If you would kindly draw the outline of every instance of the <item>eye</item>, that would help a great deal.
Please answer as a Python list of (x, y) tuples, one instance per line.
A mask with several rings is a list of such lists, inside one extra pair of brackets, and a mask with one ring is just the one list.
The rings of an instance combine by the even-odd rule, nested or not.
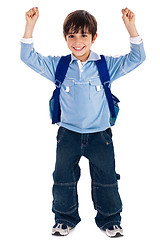
[(82, 34), (82, 36), (83, 38), (87, 37), (87, 34)]
[(67, 37), (69, 38), (74, 38), (74, 34), (73, 36), (72, 34)]

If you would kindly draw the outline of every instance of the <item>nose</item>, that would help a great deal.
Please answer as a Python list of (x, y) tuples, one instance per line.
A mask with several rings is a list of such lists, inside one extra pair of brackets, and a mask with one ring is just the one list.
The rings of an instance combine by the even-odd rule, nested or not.
[(75, 43), (79, 45), (82, 43), (81, 38), (77, 36), (75, 39)]

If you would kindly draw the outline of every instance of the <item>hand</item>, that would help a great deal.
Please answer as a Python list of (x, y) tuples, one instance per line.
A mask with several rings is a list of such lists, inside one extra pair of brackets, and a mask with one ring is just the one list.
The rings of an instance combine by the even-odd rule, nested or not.
[(35, 26), (35, 24), (39, 16), (39, 11), (37, 7), (35, 7), (31, 9), (27, 12), (26, 12), (25, 16), (26, 20), (26, 25), (24, 34), (23, 38), (32, 38), (32, 34)]
[(122, 18), (124, 22), (125, 25), (129, 25), (130, 23), (130, 25), (135, 23), (135, 15), (132, 11), (127, 8), (123, 9), (122, 10), (122, 14), (123, 14)]
[(138, 33), (136, 29), (135, 22), (135, 15), (132, 11), (127, 8), (123, 9), (122, 10), (122, 14), (123, 14), (122, 18), (127, 29), (131, 37), (135, 37), (138, 36)]
[(39, 16), (39, 12), (38, 7), (35, 7), (31, 9), (27, 12), (26, 12), (25, 16), (27, 24), (35, 25), (36, 22)]

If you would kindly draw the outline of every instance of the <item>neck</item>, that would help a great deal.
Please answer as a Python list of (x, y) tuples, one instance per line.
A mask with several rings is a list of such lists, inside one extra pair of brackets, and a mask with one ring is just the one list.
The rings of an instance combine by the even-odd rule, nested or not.
[(91, 52), (87, 53), (81, 56), (77, 56), (73, 54), (74, 58), (75, 57), (82, 62), (88, 61), (87, 60), (89, 57), (90, 53)]

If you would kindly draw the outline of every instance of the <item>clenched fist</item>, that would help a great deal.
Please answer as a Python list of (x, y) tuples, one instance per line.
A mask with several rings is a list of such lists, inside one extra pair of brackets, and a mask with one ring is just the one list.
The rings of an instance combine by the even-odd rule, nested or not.
[(26, 11), (25, 17), (28, 24), (34, 24), (34, 26), (39, 16), (39, 12), (38, 7), (33, 7), (35, 8), (31, 8), (27, 13)]
[(25, 14), (26, 21), (26, 25), (24, 34), (23, 38), (31, 38), (32, 36), (33, 31), (35, 26), (35, 24), (39, 16), (39, 12), (38, 7), (34, 7), (32, 8), (27, 12)]
[(136, 29), (135, 22), (135, 15), (130, 9), (126, 8), (124, 9), (122, 9), (122, 14), (123, 14), (122, 18), (126, 28), (128, 31), (131, 37), (135, 37), (138, 36), (138, 33)]

